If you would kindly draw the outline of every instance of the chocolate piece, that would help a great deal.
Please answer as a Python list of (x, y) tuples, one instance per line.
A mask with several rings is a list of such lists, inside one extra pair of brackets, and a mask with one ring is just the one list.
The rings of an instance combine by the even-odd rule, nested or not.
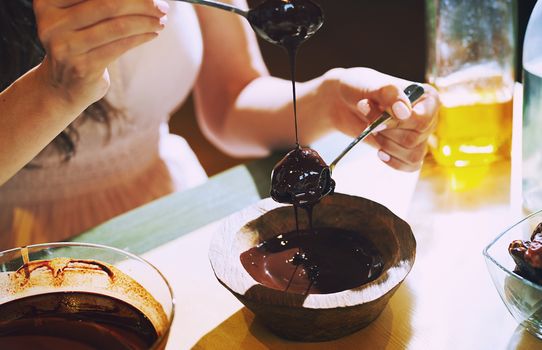
[(265, 241), (241, 254), (241, 261), (245, 269), (256, 281), (270, 288), (276, 289), (299, 294), (323, 294), (339, 292), (360, 286), (377, 278), (383, 270), (383, 259), (381, 254), (373, 244), (358, 233), (336, 228), (319, 228), (314, 230), (303, 230), (285, 233)]
[(531, 266), (538, 269), (542, 269), (542, 234), (536, 233), (532, 238), (527, 250), (524, 256), (525, 261)]
[(531, 236), (531, 241), (516, 240), (510, 243), (508, 250), (516, 265), (515, 272), (535, 283), (542, 284), (542, 223), (536, 227)]
[(540, 233), (542, 233), (542, 222), (540, 223), (539, 223), (533, 231), (532, 235), (531, 233), (531, 238), (529, 239), (534, 240), (535, 236)]
[(275, 167), (272, 173), (271, 190), (270, 194), (273, 199), (278, 202), (291, 204), (302, 207), (311, 207), (323, 197), (333, 192), (335, 187), (335, 182), (331, 177), (331, 172), (327, 165), (314, 149), (297, 147), (288, 153)]

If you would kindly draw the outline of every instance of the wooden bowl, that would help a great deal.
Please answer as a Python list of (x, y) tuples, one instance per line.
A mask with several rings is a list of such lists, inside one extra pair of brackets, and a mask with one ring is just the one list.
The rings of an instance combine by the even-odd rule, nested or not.
[[(358, 232), (373, 243), (382, 254), (384, 262), (384, 270), (376, 280), (355, 288), (331, 294), (296, 294), (266, 287), (253, 279), (241, 264), (240, 255), (262, 241), (283, 233), (295, 230), (295, 220), (292, 207), (280, 205), (268, 198), (226, 219), (222, 228), (214, 237), (211, 243), (209, 256), (212, 267), (219, 282), (223, 285), (261, 320), (272, 332), (286, 339), (301, 341), (323, 341), (335, 339), (352, 333), (368, 325), (380, 315), (390, 298), (410, 271), (415, 259), (416, 242), (409, 225), (383, 206), (368, 199), (338, 193), (325, 197), (314, 209), (314, 227), (334, 227)], [(307, 216), (303, 210), (299, 210), (300, 228), (307, 227)]]

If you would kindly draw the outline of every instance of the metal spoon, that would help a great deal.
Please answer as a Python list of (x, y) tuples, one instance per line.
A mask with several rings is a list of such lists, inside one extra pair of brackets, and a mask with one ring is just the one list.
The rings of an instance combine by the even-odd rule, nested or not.
[[(337, 164), (355, 145), (361, 141), (379, 126), (391, 118), (390, 114), (384, 112), (359, 135), (355, 140), (351, 142), (333, 162), (328, 166), (316, 151), (310, 148), (303, 148), (298, 146), (291, 151), (279, 162), (273, 167), (270, 196), (277, 202), (293, 204), (300, 207), (307, 206), (309, 207), (320, 201), (320, 199), (333, 192), (335, 188), (335, 182), (331, 176), (334, 168)], [(412, 104), (423, 95), (424, 91), (423, 87), (418, 84), (411, 84), (404, 91)]]
[[(369, 135), (380, 125), (391, 119), (391, 115), (385, 111), (374, 121), (366, 127), (359, 136), (355, 139), (332, 161), (330, 165), (322, 169), (319, 175), (319, 178), (317, 184), (322, 190), (319, 194), (320, 197), (315, 202), (320, 200), (320, 199), (333, 192), (335, 187), (335, 183), (331, 176), (334, 169), (338, 162), (357, 144)], [(404, 91), (412, 104), (419, 99), (425, 92), (423, 87), (418, 84), (410, 84)], [(319, 185), (323, 184), (323, 186)]]
[(245, 11), (231, 5), (211, 0), (176, 0), (179, 1), (186, 2), (201, 5), (209, 6), (228, 11), (233, 12), (247, 18), (248, 14), (248, 11)]
[(321, 8), (316, 4), (310, 0), (267, 0), (256, 7), (247, 11), (238, 8), (231, 5), (212, 0), (176, 0), (185, 2), (213, 7), (238, 14), (246, 18), (256, 33), (265, 40), (274, 44), (281, 45), (292, 45), (296, 46), (310, 37), (323, 25), (323, 14)]
[[(365, 130), (344, 149), (332, 162), (329, 166), (331, 173), (339, 161), (357, 144), (364, 139), (369, 135), (380, 125), (388, 121), (392, 117), (388, 112), (383, 112), (377, 119), (367, 126)], [(413, 103), (421, 97), (425, 92), (422, 86), (418, 84), (410, 84), (404, 91), (407, 95), (411, 103)]]

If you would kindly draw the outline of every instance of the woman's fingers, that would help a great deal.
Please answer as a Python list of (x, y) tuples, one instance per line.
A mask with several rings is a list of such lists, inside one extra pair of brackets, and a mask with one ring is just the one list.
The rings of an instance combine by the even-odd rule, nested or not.
[(356, 105), (362, 99), (367, 99), (379, 107), (379, 111), (374, 111), (374, 116), (381, 113), (385, 110), (400, 120), (409, 118), (411, 111), (411, 105), (407, 95), (402, 91), (411, 83), (405, 80), (389, 76), (372, 69), (362, 68), (354, 68), (347, 70), (338, 70), (330, 74), (340, 75), (341, 87), (341, 93), (344, 99), (347, 104)]
[(150, 34), (158, 32), (164, 28), (164, 20), (154, 17), (134, 15), (132, 16), (123, 16), (104, 21), (98, 24), (76, 32), (71, 32), (64, 42), (64, 50), (70, 50), (71, 53), (76, 55), (91, 51), (102, 46), (112, 43), (125, 38), (129, 38), (141, 34)]
[(61, 8), (67, 8), (75, 5), (79, 3), (87, 1), (88, 0), (50, 0), (49, 3), (56, 7)]
[(437, 121), (436, 115), (439, 105), (437, 92), (432, 88), (427, 86), (425, 94), (417, 101), (412, 110), (411, 116), (405, 120), (391, 120), (388, 128), (375, 136), (375, 140), (380, 145), (379, 157), (386, 163), (394, 168), (407, 171), (413, 171), (418, 169), (421, 165), (427, 150), (427, 140), (435, 128)]
[(337, 113), (331, 116), (337, 129), (350, 135), (355, 136), (370, 123), (377, 119), (384, 111), (393, 116), (387, 123), (379, 127), (376, 132), (365, 140), (379, 148), (379, 157), (390, 166), (397, 169), (408, 171), (414, 171), (420, 167), (426, 152), (427, 139), (436, 126), (436, 114), (439, 106), (438, 95), (434, 88), (428, 85), (424, 85), (425, 93), (413, 106), (403, 90), (412, 83), (408, 81), (383, 74), (375, 70), (363, 68), (331, 69), (325, 76), (331, 88), (331, 95), (338, 92), (337, 104), (333, 110)]
[[(65, 33), (76, 32), (99, 24), (104, 21), (129, 16), (152, 17), (158, 19), (164, 16), (167, 12), (169, 5), (163, 0), (117, 0), (113, 1), (95, 0), (85, 0), (68, 7), (59, 7), (54, 5), (64, 2), (59, 0), (35, 0), (34, 5), (40, 40), (45, 43), (54, 37), (61, 36)], [(118, 26), (123, 26), (122, 21)], [(107, 33), (109, 35), (115, 31)]]
[(374, 90), (370, 91), (367, 97), (379, 106), (381, 110), (385, 110), (399, 120), (403, 120), (408, 119), (411, 115), (411, 105), (409, 99), (402, 89), (402, 88), (396, 85), (386, 85)]
[[(411, 117), (404, 121), (399, 121), (395, 119), (387, 121), (386, 136), (394, 140), (399, 144), (403, 144), (408, 148), (426, 140), (435, 127), (437, 119), (433, 113), (436, 113), (436, 109), (428, 108), (430, 106), (422, 103), (417, 105), (413, 108)], [(430, 113), (417, 113), (422, 109), (430, 111)], [(419, 139), (419, 141), (414, 144), (415, 139)]]
[(159, 34), (153, 33), (146, 33), (118, 40), (95, 49), (88, 53), (76, 56), (71, 59), (69, 65), (64, 65), (53, 62), (46, 56), (44, 61), (53, 66), (52, 72), (53, 76), (51, 79), (56, 82), (54, 85), (60, 88), (60, 92), (67, 101), (76, 101), (83, 100), (93, 102), (101, 98), (106, 92), (109, 86), (107, 67), (112, 61), (130, 49), (149, 41), (155, 38)]
[(107, 66), (128, 50), (153, 39), (164, 26), (164, 20), (169, 5), (163, 0), (34, 0), (34, 10), (39, 37), (47, 54), (43, 69), (51, 85), (55, 87), (68, 102), (80, 105), (88, 105), (105, 94), (109, 86)]
[(58, 8), (60, 9), (67, 8), (82, 2), (89, 1), (87, 0), (33, 0), (33, 6), (34, 10), (42, 10), (46, 8)]
[(79, 30), (98, 24), (102, 21), (116, 17), (135, 15), (146, 16), (159, 18), (165, 15), (169, 7), (167, 3), (163, 0), (141, 0), (137, 1), (131, 0), (88, 0), (78, 4), (70, 9), (69, 16), (64, 16), (62, 25), (64, 29)]
[(131, 49), (155, 38), (159, 34), (155, 33), (147, 33), (143, 34), (140, 34), (120, 39), (96, 48), (84, 55), (86, 61), (90, 70), (95, 70), (105, 69), (109, 64), (112, 61), (127, 51)]
[(380, 159), (390, 166), (396, 169), (406, 171), (417, 171), (421, 166), (427, 150), (427, 146), (425, 142), (420, 143), (412, 148), (408, 149), (383, 135), (383, 132), (373, 136), (380, 147), (378, 154)]

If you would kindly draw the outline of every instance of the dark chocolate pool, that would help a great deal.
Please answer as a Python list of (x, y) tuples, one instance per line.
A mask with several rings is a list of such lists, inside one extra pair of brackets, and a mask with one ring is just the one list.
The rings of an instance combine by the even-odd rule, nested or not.
[(382, 255), (373, 244), (359, 233), (337, 228), (319, 228), (312, 230), (302, 230), (285, 233), (262, 242), (256, 246), (241, 254), (241, 263), (249, 274), (258, 282), (266, 287), (298, 294), (325, 294), (339, 292), (360, 286), (377, 278), (382, 272), (384, 265)]

